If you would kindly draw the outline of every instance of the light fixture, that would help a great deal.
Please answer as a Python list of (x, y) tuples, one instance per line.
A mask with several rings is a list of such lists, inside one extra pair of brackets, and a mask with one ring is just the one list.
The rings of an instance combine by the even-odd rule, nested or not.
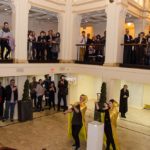
[(6, 8), (3, 10), (7, 11), (9, 9)]
[(130, 22), (128, 22), (127, 25), (130, 26), (133, 24)]

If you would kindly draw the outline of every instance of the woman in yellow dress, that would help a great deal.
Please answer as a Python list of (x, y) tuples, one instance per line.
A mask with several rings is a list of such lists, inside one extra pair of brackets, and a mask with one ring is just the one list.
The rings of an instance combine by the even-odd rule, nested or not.
[[(119, 106), (117, 102), (115, 100), (111, 99), (109, 102), (104, 104), (104, 108), (103, 109), (105, 112), (103, 117), (104, 127), (105, 134), (104, 139), (104, 144), (106, 148), (106, 150), (120, 150), (119, 145), (117, 133), (117, 120), (119, 112), (118, 110), (118, 106)], [(99, 111), (99, 106), (97, 102), (96, 105), (96, 107)]]
[[(83, 94), (81, 95), (80, 96), (80, 101), (76, 103), (76, 106), (79, 102), (80, 108), (80, 109), (82, 117), (82, 126), (79, 133), (79, 139), (81, 140), (85, 140), (86, 142), (87, 136), (87, 132), (86, 128), (85, 115), (87, 108), (86, 104), (88, 100), (87, 96)], [(69, 138), (72, 138), (73, 137), (72, 126), (74, 111), (72, 111), (73, 106), (74, 108), (74, 105), (72, 105), (72, 108), (69, 109), (65, 112), (65, 114), (68, 113), (68, 134)], [(74, 144), (73, 146), (75, 146)]]

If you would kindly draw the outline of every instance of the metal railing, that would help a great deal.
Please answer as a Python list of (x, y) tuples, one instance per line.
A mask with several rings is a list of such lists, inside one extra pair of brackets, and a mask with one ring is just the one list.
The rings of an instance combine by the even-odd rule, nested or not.
[(77, 50), (77, 58), (76, 62), (78, 63), (89, 64), (98, 64), (103, 65), (105, 57), (104, 55), (105, 53), (105, 45), (103, 44), (76, 44)]

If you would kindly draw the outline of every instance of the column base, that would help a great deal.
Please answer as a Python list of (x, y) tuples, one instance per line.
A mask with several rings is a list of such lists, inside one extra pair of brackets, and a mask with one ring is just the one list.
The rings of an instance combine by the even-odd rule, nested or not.
[(110, 67), (119, 67), (121, 65), (118, 63), (104, 63), (103, 66)]
[(23, 63), (24, 64), (29, 62), (26, 60), (21, 60), (15, 59), (14, 62), (17, 63)]
[(74, 63), (76, 61), (72, 60), (59, 60), (60, 63)]

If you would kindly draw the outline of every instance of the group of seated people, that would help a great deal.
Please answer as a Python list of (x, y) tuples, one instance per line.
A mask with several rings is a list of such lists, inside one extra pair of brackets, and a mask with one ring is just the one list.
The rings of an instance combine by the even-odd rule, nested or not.
[(53, 30), (49, 30), (47, 35), (45, 31), (41, 31), (39, 36), (37, 38), (35, 32), (33, 31), (28, 31), (28, 60), (54, 60), (54, 61), (58, 59), (58, 54), (60, 51), (60, 34), (59, 32), (55, 33), (54, 32)]
[(129, 29), (126, 29), (126, 34), (124, 36), (124, 48), (123, 63), (125, 64), (129, 64), (146, 65), (150, 65), (150, 31), (146, 36), (144, 32), (139, 33), (138, 36), (138, 37), (133, 38), (129, 33)]
[(100, 62), (104, 62), (105, 51), (104, 48), (105, 50), (106, 36), (106, 31), (104, 32), (104, 36), (99, 35), (101, 34), (95, 35), (91, 38), (90, 36), (92, 36), (88, 33), (86, 37), (86, 32), (84, 31), (82, 31), (82, 34), (78, 45), (80, 49), (78, 50), (80, 50), (78, 54), (78, 61), (85, 62), (85, 63), (89, 62), (96, 63)]
[(1, 52), (0, 50), (1, 56), (1, 60), (7, 60), (11, 58), (11, 54), (15, 53), (14, 52), (15, 47), (15, 43), (12, 33), (10, 31), (8, 22), (4, 22), (4, 24), (1, 30), (0, 31), (0, 46)]

